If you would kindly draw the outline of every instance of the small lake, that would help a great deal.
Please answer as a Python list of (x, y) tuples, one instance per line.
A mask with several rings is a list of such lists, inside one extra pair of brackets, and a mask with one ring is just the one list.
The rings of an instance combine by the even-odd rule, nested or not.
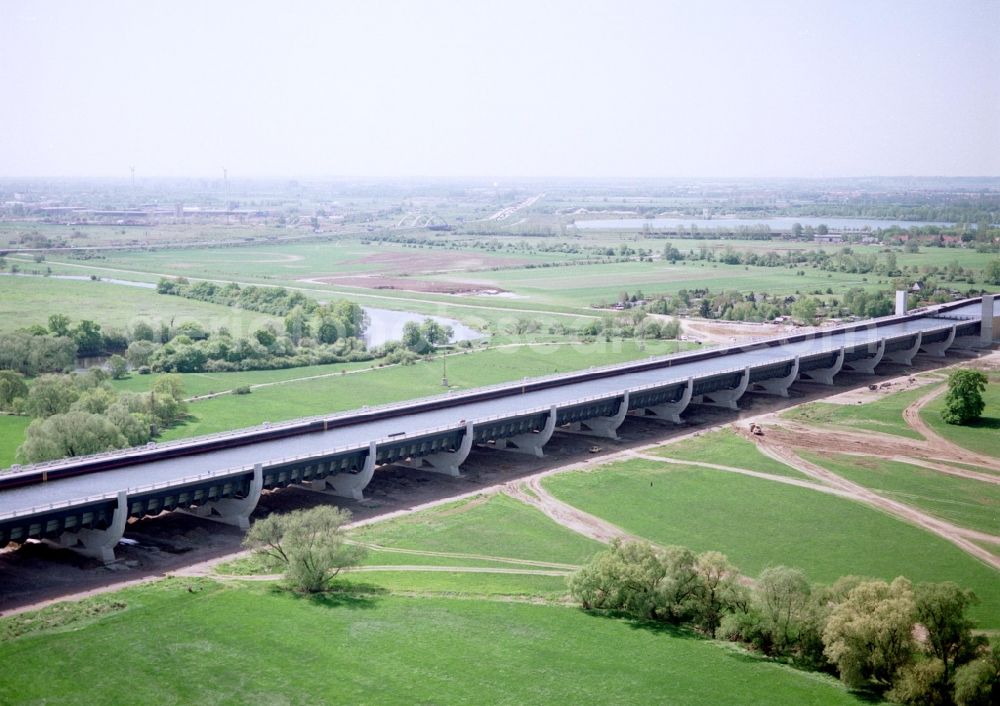
[(670, 229), (682, 226), (689, 230), (693, 226), (702, 231), (726, 229), (752, 228), (767, 225), (772, 231), (789, 231), (795, 223), (805, 226), (816, 227), (824, 223), (831, 231), (838, 232), (886, 229), (894, 226), (904, 228), (932, 225), (945, 226), (954, 224), (943, 222), (909, 221), (851, 218), (798, 217), (744, 218), (700, 218), (671, 217), (650, 219), (634, 218), (586, 220), (575, 220), (575, 226), (582, 230), (617, 229), (625, 230), (662, 229)]
[(369, 319), (369, 324), (364, 336), (366, 346), (373, 347), (381, 345), (388, 341), (401, 339), (404, 325), (411, 321), (418, 323), (429, 317), (444, 326), (450, 326), (453, 330), (452, 343), (467, 340), (477, 340), (483, 338), (484, 334), (469, 327), (456, 320), (439, 316), (431, 316), (410, 312), (364, 307), (365, 312)]

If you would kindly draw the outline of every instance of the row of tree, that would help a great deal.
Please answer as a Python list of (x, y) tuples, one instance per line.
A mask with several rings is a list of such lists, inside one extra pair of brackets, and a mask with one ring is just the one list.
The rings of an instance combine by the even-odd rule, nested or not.
[(34, 417), (27, 429), (25, 440), (15, 454), (20, 463), (30, 463), (141, 445), (151, 440), (163, 429), (177, 423), (186, 413), (182, 387), (178, 376), (164, 376), (156, 380), (149, 393), (116, 392), (108, 383), (108, 374), (99, 368), (93, 368), (84, 373), (40, 375), (29, 387), (21, 374), (8, 370), (0, 371), (0, 411)]
[(690, 624), (707, 636), (742, 642), (769, 656), (788, 660), (800, 667), (835, 672), (849, 687), (883, 694), (892, 701), (909, 704), (994, 704), (1000, 697), (1000, 643), (991, 649), (986, 639), (975, 634), (966, 610), (978, 601), (973, 593), (952, 583), (913, 584), (902, 576), (890, 582), (845, 576), (831, 585), (811, 585), (801, 571), (786, 567), (768, 567), (754, 580), (747, 580), (719, 551), (697, 554), (684, 547), (655, 548), (646, 543), (615, 541), (570, 578), (570, 591), (585, 609), (609, 611), (648, 621)]

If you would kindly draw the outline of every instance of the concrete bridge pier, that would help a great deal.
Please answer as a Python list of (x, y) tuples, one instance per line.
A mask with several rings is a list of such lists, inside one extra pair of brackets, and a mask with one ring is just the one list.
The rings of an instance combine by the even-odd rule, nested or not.
[(617, 413), (610, 416), (595, 417), (579, 422), (570, 423), (569, 432), (612, 439), (619, 439), (616, 430), (623, 422), (628, 411), (629, 397), (629, 391), (625, 390), (624, 394)]
[(879, 340), (875, 352), (871, 357), (855, 360), (845, 364), (846, 367), (853, 372), (867, 374), (875, 374), (877, 365), (881, 362), (884, 355), (886, 344), (885, 338)]
[(680, 416), (690, 403), (692, 396), (694, 378), (688, 378), (684, 392), (679, 400), (675, 402), (651, 406), (647, 407), (643, 410), (645, 418), (652, 418), (671, 422), (675, 424), (683, 424), (683, 420)]
[(737, 403), (746, 391), (749, 385), (750, 367), (745, 368), (741, 378), (741, 382), (735, 388), (724, 390), (718, 390), (704, 395), (700, 395), (695, 399), (695, 403), (721, 407), (733, 410), (738, 410), (739, 408)]
[(781, 378), (772, 379), (759, 381), (754, 384), (763, 389), (759, 390), (764, 393), (776, 395), (788, 398), (788, 389), (795, 380), (798, 374), (799, 366), (799, 356), (796, 356), (789, 374)]
[(473, 425), (470, 421), (467, 426), (459, 448), (454, 451), (447, 451), (398, 462), (394, 464), (406, 467), (433, 473), (437, 473), (454, 477), (460, 477), (460, 465), (467, 459), (473, 444)]
[(947, 350), (953, 344), (956, 335), (957, 325), (953, 325), (947, 338), (943, 341), (928, 343), (922, 343), (921, 350), (934, 357), (940, 358), (944, 358)]
[(337, 497), (342, 497), (360, 501), (364, 499), (363, 490), (372, 479), (376, 463), (377, 444), (373, 441), (369, 446), (369, 451), (363, 467), (358, 473), (339, 473), (324, 478), (311, 481), (309, 486), (303, 485), (299, 487)]
[(183, 511), (192, 515), (226, 524), (232, 525), (244, 530), (249, 529), (249, 518), (260, 498), (263, 486), (262, 464), (255, 464), (250, 488), (246, 497), (242, 498), (222, 498)]
[(840, 372), (843, 366), (845, 355), (845, 350), (842, 346), (836, 360), (833, 365), (828, 368), (809, 370), (806, 374), (810, 380), (827, 385), (833, 385), (835, 375)]
[(912, 365), (912, 360), (919, 350), (922, 338), (922, 332), (918, 332), (915, 337), (915, 342), (909, 349), (899, 350), (885, 353), (885, 357), (895, 363), (907, 366)]
[(528, 454), (541, 458), (543, 454), (542, 450), (545, 444), (550, 440), (555, 428), (557, 416), (557, 409), (554, 404), (550, 410), (545, 426), (540, 431), (513, 436), (505, 439), (497, 440), (495, 448)]
[(117, 505), (110, 525), (105, 529), (82, 529), (76, 532), (66, 532), (50, 543), (63, 547), (83, 556), (97, 559), (106, 564), (115, 561), (114, 548), (123, 536), (128, 516), (127, 491), (120, 491), (117, 496)]
[(981, 323), (980, 346), (990, 348), (1000, 335), (1000, 316), (994, 315), (994, 305), (995, 295), (991, 294), (982, 296), (981, 309)]

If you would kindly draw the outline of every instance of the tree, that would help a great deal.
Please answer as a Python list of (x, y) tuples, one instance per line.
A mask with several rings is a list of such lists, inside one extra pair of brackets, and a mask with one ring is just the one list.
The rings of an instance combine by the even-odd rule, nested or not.
[(948, 381), (948, 391), (945, 398), (945, 408), (942, 413), (943, 420), (950, 424), (965, 425), (979, 418), (985, 406), (982, 394), (985, 390), (989, 380), (982, 372), (971, 370), (957, 370), (950, 375)]
[(1000, 699), (1000, 641), (980, 658), (961, 667), (956, 672), (955, 677), (954, 700), (960, 706), (994, 706)]
[(311, 335), (311, 329), (308, 317), (302, 306), (295, 306), (285, 317), (284, 322), (286, 331), (291, 338), (293, 342), (297, 344), (300, 339)]
[(22, 375), (14, 371), (6, 370), (0, 370), (0, 410), (12, 410), (15, 400), (27, 397), (28, 393), (28, 388), (23, 379)]
[(415, 353), (420, 354), (424, 354), (430, 349), (430, 345), (423, 336), (423, 333), (419, 325), (413, 321), (407, 321), (404, 325), (401, 338), (401, 341), (406, 348)]
[(346, 543), (342, 527), (351, 517), (351, 512), (330, 506), (320, 506), (307, 510), (300, 510), (281, 515), (273, 514), (253, 524), (244, 541), (244, 545), (284, 566), (286, 579), (297, 590), (308, 593), (317, 593), (327, 589), (332, 579), (344, 568), (358, 564), (366, 553), (363, 547)]
[(69, 326), (70, 322), (70, 318), (63, 314), (53, 314), (49, 316), (48, 323), (48, 329), (54, 336), (69, 336), (70, 334)]
[(447, 344), (453, 334), (453, 329), (449, 326), (443, 326), (437, 321), (431, 318), (426, 318), (420, 325), (420, 330), (423, 337), (432, 347), (440, 345)]
[(910, 581), (898, 576), (891, 584), (881, 581), (869, 581), (860, 583), (849, 592), (844, 600), (831, 611), (823, 635), (826, 655), (839, 671), (841, 680), (850, 687), (862, 687), (869, 684), (880, 689), (888, 688), (898, 670), (910, 662), (915, 647), (912, 632), (916, 607)]
[(983, 276), (986, 282), (993, 285), (1000, 285), (1000, 259), (996, 259), (989, 262), (984, 269)]
[(142, 339), (133, 341), (128, 347), (125, 356), (126, 360), (133, 368), (137, 368), (148, 365), (153, 354), (158, 349), (158, 344), (148, 340)]
[(128, 374), (128, 365), (126, 359), (120, 355), (115, 354), (110, 357), (107, 362), (108, 369), (111, 376), (114, 380), (124, 379)]
[(810, 586), (805, 576), (800, 570), (782, 566), (766, 568), (757, 580), (755, 595), (755, 604), (761, 615), (761, 626), (774, 653), (785, 654), (797, 642), (800, 629), (810, 605)]
[(44, 419), (35, 419), (27, 428), (25, 441), (17, 450), (17, 459), (23, 463), (33, 463), (72, 456), (88, 455), (116, 448), (125, 448), (128, 444), (127, 440), (109, 420), (103, 416), (84, 412), (70, 412), (65, 414), (57, 414)]
[(42, 375), (33, 382), (25, 399), (24, 412), (30, 416), (42, 418), (67, 412), (72, 404), (76, 401), (80, 393), (71, 376), (65, 375)]
[(699, 555), (695, 563), (695, 572), (699, 580), (699, 586), (694, 598), (694, 607), (696, 614), (696, 622), (710, 637), (719, 626), (725, 612), (731, 609), (739, 592), (738, 583), (738, 572), (735, 566), (729, 562), (726, 556), (717, 551), (708, 551)]
[(103, 341), (100, 325), (90, 320), (81, 320), (72, 331), (71, 335), (77, 346), (79, 355), (84, 356), (95, 355), (102, 352)]
[(810, 325), (814, 323), (816, 317), (818, 305), (816, 300), (808, 296), (802, 297), (795, 301), (792, 307), (791, 312), (793, 318), (805, 324)]
[(973, 621), (966, 616), (967, 609), (979, 602), (972, 590), (963, 589), (951, 582), (918, 584), (915, 588), (917, 621), (927, 629), (927, 650), (942, 662), (945, 682), (951, 681), (955, 667), (971, 659), (982, 642), (972, 636)]
[(186, 412), (186, 405), (184, 401), (182, 384), (180, 376), (173, 374), (158, 377), (152, 388), (149, 398), (149, 408), (151, 413), (160, 425), (166, 426), (180, 419)]

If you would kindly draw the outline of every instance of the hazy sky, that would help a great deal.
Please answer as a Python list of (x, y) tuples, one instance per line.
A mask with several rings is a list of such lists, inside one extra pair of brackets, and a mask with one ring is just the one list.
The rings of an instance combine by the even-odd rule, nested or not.
[(0, 0), (0, 175), (127, 175), (130, 164), (142, 175), (230, 176), (398, 175), (465, 176), (733, 176), (1000, 175), (1000, 3), (996, 0), (671, 1), (393, 2), (196, 2)]

